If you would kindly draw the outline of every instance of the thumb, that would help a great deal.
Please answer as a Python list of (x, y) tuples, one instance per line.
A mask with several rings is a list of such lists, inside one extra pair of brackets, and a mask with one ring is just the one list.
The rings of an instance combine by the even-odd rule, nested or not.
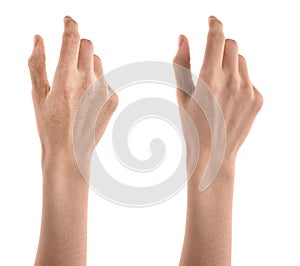
[(193, 82), (191, 73), (190, 68), (190, 54), (188, 40), (184, 35), (180, 35), (179, 37), (178, 44), (178, 50), (176, 55), (173, 60), (174, 71), (177, 85), (177, 98), (179, 103), (182, 103), (188, 99), (191, 95), (194, 90), (195, 87)]
[(45, 60), (45, 49), (43, 40), (39, 35), (35, 35), (34, 40), (34, 48), (32, 53), (28, 61), (28, 64), (30, 72), (32, 84), (32, 91), (33, 95), (39, 99), (46, 96), (50, 88), (49, 83), (47, 78)]

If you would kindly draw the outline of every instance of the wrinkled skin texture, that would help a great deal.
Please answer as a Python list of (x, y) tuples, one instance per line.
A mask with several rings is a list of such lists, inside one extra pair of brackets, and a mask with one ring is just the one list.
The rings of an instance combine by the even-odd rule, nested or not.
[[(43, 41), (40, 36), (35, 36), (35, 47), (29, 61), (29, 65), (32, 82), (32, 96), (35, 109), (38, 130), (44, 152), (48, 153), (64, 151), (72, 151), (72, 136), (73, 124), (75, 113), (81, 98), (89, 87), (100, 77), (103, 75), (102, 63), (99, 57), (93, 54), (93, 45), (91, 41), (84, 39), (80, 39), (77, 23), (73, 19), (66, 17), (64, 22), (65, 26), (60, 57), (56, 72), (54, 77), (52, 86), (50, 87), (47, 77), (45, 63), (45, 50)], [(108, 98), (97, 120), (95, 136), (96, 140), (95, 145), (99, 141), (104, 132), (108, 122), (118, 103), (118, 99), (117, 95), (112, 93), (112, 97)], [(112, 89), (103, 86), (103, 90)]]

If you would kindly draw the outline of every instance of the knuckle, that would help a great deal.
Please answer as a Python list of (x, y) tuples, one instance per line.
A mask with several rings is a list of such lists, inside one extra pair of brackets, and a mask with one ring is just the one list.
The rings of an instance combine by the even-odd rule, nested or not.
[(254, 86), (253, 85), (249, 77), (248, 78), (248, 74), (247, 77), (243, 72), (242, 74), (239, 68), (238, 73), (238, 74), (240, 81), (240, 87), (244, 89), (248, 89), (249, 91), (253, 91)]
[(205, 82), (212, 92), (215, 92), (217, 89), (219, 84), (213, 70), (212, 71), (206, 72), (204, 72), (204, 71), (200, 73), (200, 79)]
[(210, 31), (208, 35), (208, 41), (211, 43), (219, 43), (224, 41), (225, 39), (225, 37), (222, 31)]
[(173, 60), (173, 63), (176, 71), (179, 72), (184, 72), (184, 69), (189, 69), (190, 67), (190, 60), (189, 58), (185, 58), (177, 56), (175, 56)]
[(259, 90), (254, 89), (254, 105), (255, 103), (256, 110), (260, 110), (263, 105), (264, 100), (262, 95), (257, 91)]
[(80, 37), (78, 32), (74, 32), (73, 31), (69, 32), (64, 32), (63, 36), (64, 40), (71, 42), (76, 42), (80, 40)]
[(177, 103), (178, 101), (179, 105), (184, 106), (186, 105), (188, 98), (189, 100), (189, 95), (184, 91), (180, 90), (182, 89), (177, 89), (176, 93)]
[(240, 78), (238, 74), (234, 73), (229, 73), (227, 77), (227, 84), (229, 87), (230, 88), (238, 88), (240, 83)]
[(178, 55), (174, 55), (176, 56), (173, 58), (173, 64), (178, 64), (179, 60), (179, 56)]
[(47, 94), (47, 93), (50, 89), (50, 88), (48, 84), (43, 84), (42, 82), (42, 85), (40, 85), (36, 84), (32, 86), (31, 94), (32, 98), (34, 104), (40, 104), (42, 100)]
[(205, 64), (205, 65), (203, 64), (201, 69), (200, 72), (200, 78), (206, 82), (210, 82), (216, 79), (218, 72), (215, 68), (210, 65)]
[(242, 85), (241, 83), (241, 86), (240, 86), (243, 91), (247, 92), (251, 92), (253, 90), (253, 86), (251, 82), (249, 81), (241, 81)]
[(32, 87), (31, 94), (33, 102), (33, 103), (37, 103), (39, 98), (38, 96), (40, 95), (37, 94), (37, 90), (35, 89), (33, 88), (35, 87)]
[(107, 108), (111, 111), (113, 112), (117, 107), (119, 102), (119, 97), (118, 99), (117, 93), (116, 95), (115, 93), (111, 95), (107, 102)]
[(39, 68), (44, 61), (45, 61), (45, 57), (40, 55), (33, 55), (29, 57), (28, 62), (28, 66), (30, 70), (33, 70)]

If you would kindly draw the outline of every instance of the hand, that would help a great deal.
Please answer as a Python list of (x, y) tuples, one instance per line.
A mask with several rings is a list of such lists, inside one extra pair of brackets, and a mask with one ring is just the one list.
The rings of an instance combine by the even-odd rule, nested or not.
[[(199, 78), (203, 80), (209, 87), (220, 106), (224, 117), (224, 122), (217, 118), (213, 119), (213, 123), (225, 123), (226, 131), (226, 147), (224, 160), (234, 162), (237, 152), (247, 135), (255, 118), (263, 103), (263, 99), (259, 92), (252, 84), (249, 78), (246, 61), (242, 56), (238, 54), (238, 44), (233, 40), (227, 39), (225, 40), (222, 23), (214, 17), (209, 17), (209, 30), (205, 55)], [(211, 149), (211, 135), (208, 122), (203, 112), (195, 100), (201, 83), (199, 81), (195, 88), (192, 79), (191, 74), (188, 74), (190, 70), (190, 57), (188, 39), (184, 36), (180, 36), (178, 52), (174, 59), (176, 79), (178, 83), (184, 84), (185, 88), (185, 92), (181, 89), (177, 89), (177, 96), (179, 105), (188, 115), (192, 120), (197, 130), (198, 138), (201, 149), (201, 156), (209, 156)], [(194, 141), (190, 136), (190, 131), (185, 128), (185, 123), (182, 123), (184, 135), (189, 150), (196, 146), (190, 142)], [(187, 69), (187, 74), (183, 75), (179, 72), (181, 68), (176, 68), (176, 64)], [(219, 125), (213, 125), (217, 129)], [(189, 90), (191, 95), (187, 93)]]
[[(181, 108), (182, 127), (187, 147), (187, 171), (191, 171), (189, 167), (195, 153), (196, 142), (200, 144), (199, 160), (188, 185), (188, 199), (186, 229), (180, 265), (231, 265), (231, 238), (232, 216), (232, 202), (234, 182), (235, 159), (238, 150), (245, 139), (257, 114), (263, 103), (263, 98), (251, 82), (248, 75), (246, 60), (238, 52), (237, 42), (224, 38), (222, 23), (214, 17), (210, 17), (206, 51), (198, 82), (195, 87), (190, 70), (190, 58), (188, 41), (186, 37), (180, 35), (178, 52), (174, 59), (174, 67), (178, 88), (184, 88), (177, 90), (178, 103)], [(211, 128), (218, 129), (225, 126), (226, 140), (223, 163), (217, 174), (216, 178), (206, 190), (199, 192), (198, 186), (211, 155), (212, 139), (209, 124), (197, 102), (208, 95), (203, 95), (201, 88), (206, 82), (210, 92), (217, 101), (223, 114), (223, 120), (217, 114), (216, 109), (212, 109)], [(184, 114), (185, 112), (190, 117), (195, 126), (197, 133), (197, 142), (193, 137)], [(217, 129), (214, 133), (218, 135)]]
[[(51, 155), (68, 154), (68, 158), (73, 155), (72, 138), (72, 134), (74, 117), (81, 98), (87, 90), (97, 79), (103, 75), (103, 71), (101, 61), (99, 57), (93, 54), (93, 45), (91, 41), (84, 39), (80, 39), (77, 23), (71, 17), (65, 17), (64, 22), (65, 29), (63, 35), (61, 50), (59, 61), (53, 82), (52, 87), (50, 87), (47, 77), (45, 63), (45, 50), (43, 40), (40, 36), (35, 36), (34, 45), (34, 49), (29, 60), (29, 66), (32, 82), (32, 95), (36, 116), (38, 130), (42, 146), (43, 156), (47, 158)], [(110, 92), (103, 95), (113, 95), (106, 98), (106, 102), (97, 120), (95, 138), (95, 144), (97, 144), (104, 132), (110, 118), (117, 106), (118, 102), (118, 98), (116, 94), (112, 93), (110, 88), (106, 84), (102, 84), (100, 90), (109, 90)], [(92, 151), (86, 151), (89, 155)]]
[[(103, 134), (108, 122), (118, 103), (118, 98), (107, 85), (103, 78), (99, 79), (103, 74), (100, 58), (93, 54), (93, 43), (84, 39), (80, 40), (77, 23), (71, 17), (65, 17), (64, 22), (65, 27), (63, 35), (60, 57), (52, 86), (48, 83), (45, 64), (45, 50), (43, 41), (40, 36), (35, 36), (33, 53), (29, 59), (29, 66), (32, 82), (32, 94), (36, 117), (38, 130), (42, 146), (43, 190), (43, 206), (40, 238), (35, 265), (86, 265), (87, 214), (88, 204), (88, 187), (77, 164), (79, 159), (84, 160), (83, 168), (89, 169), (90, 156), (94, 147), (98, 142)], [(76, 159), (73, 147), (73, 141), (74, 133), (81, 138), (83, 144), (90, 136), (89, 129), (95, 129), (95, 139), (87, 141), (93, 145), (84, 145), (82, 151)], [(98, 117), (99, 108), (94, 114), (89, 113), (85, 108), (81, 109), (80, 119), (75, 131), (73, 123), (76, 116), (76, 112), (83, 101), (88, 106), (97, 106), (96, 101), (104, 103)], [(95, 120), (91, 121), (91, 115), (95, 115)]]

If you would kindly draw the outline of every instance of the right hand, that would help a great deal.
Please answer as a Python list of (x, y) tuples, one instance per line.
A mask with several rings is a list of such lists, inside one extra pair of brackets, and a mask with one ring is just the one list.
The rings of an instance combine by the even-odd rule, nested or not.
[[(263, 97), (253, 85), (249, 78), (246, 61), (242, 56), (238, 54), (238, 48), (237, 43), (233, 40), (227, 39), (225, 40), (222, 23), (215, 17), (209, 17), (209, 30), (207, 38), (207, 44), (203, 64), (199, 76), (209, 87), (212, 93), (218, 102), (223, 113), (226, 130), (226, 147), (224, 160), (234, 163), (237, 151), (245, 139), (257, 114), (261, 108), (263, 103)], [(193, 98), (197, 91), (197, 86), (193, 86), (192, 75), (184, 75), (185, 81), (180, 81), (183, 77), (176, 69), (176, 65), (183, 67), (190, 71), (190, 59), (189, 46), (187, 38), (181, 35), (179, 38), (179, 46), (178, 51), (173, 61), (175, 70), (176, 80), (189, 85), (192, 91), (191, 96), (179, 89), (177, 91), (177, 97), (179, 105), (191, 118), (197, 130), (198, 139), (201, 149), (201, 155), (205, 154), (208, 158), (211, 150), (211, 135), (209, 126), (206, 118), (203, 112)], [(183, 131), (188, 149), (193, 149), (194, 145), (192, 145), (188, 130), (184, 128), (185, 123), (182, 122)], [(218, 118), (214, 122), (219, 124)], [(198, 162), (198, 169), (200, 166), (200, 162)]]

